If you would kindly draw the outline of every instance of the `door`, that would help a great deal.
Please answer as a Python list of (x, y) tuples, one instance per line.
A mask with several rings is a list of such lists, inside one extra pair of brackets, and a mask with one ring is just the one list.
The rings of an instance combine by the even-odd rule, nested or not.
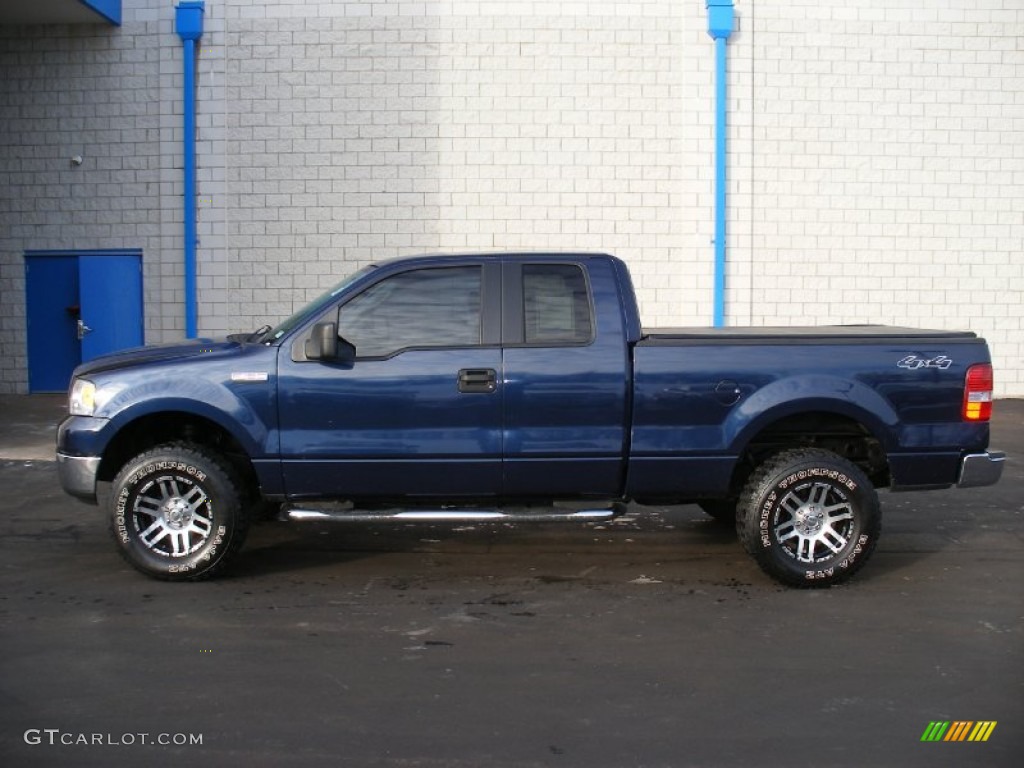
[(67, 390), (74, 367), (80, 363), (114, 351), (143, 344), (142, 251), (54, 251), (26, 253), (26, 302), (29, 387), (31, 392), (55, 392)]
[(331, 322), (337, 319), (339, 334), (356, 347), (356, 359), (348, 364), (304, 360), (297, 344), (281, 346), (279, 394), (283, 472), (287, 492), (291, 498), (326, 496), (352, 498), (494, 496), (501, 492), (502, 410), (500, 314), (484, 307), (500, 307), (500, 264), (461, 263), (451, 266), (409, 269), (387, 274), (325, 316)]
[(26, 254), (26, 299), (29, 388), (32, 393), (67, 391), (73, 368), (81, 362), (80, 344), (77, 337), (77, 323), (80, 313), (80, 307), (77, 256), (69, 255), (35, 256)]
[(621, 304), (611, 263), (596, 259), (587, 261), (588, 272), (578, 263), (537, 262), (511, 262), (506, 265), (504, 285), (505, 465), (506, 493), (552, 498), (617, 497), (623, 488), (630, 370), (621, 315), (613, 310)]
[(78, 256), (79, 284), (81, 304), (81, 358), (84, 362), (107, 353), (143, 345), (142, 288), (141, 254), (85, 254)]

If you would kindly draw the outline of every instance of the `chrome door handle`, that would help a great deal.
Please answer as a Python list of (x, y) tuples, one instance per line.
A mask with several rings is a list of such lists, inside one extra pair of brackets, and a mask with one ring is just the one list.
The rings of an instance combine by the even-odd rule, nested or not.
[(77, 338), (80, 342), (83, 338), (84, 340), (85, 335), (93, 331), (90, 327), (85, 324), (81, 319), (77, 319)]

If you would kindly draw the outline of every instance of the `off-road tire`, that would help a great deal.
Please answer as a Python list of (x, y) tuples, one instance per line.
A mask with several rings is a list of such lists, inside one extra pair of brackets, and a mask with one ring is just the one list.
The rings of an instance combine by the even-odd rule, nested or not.
[(172, 443), (159, 446), (138, 455), (123, 467), (113, 482), (109, 504), (111, 533), (120, 552), (128, 563), (146, 575), (167, 581), (190, 581), (206, 579), (221, 573), (243, 544), (249, 522), (239, 482), (229, 463), (207, 448), (187, 443)]
[(759, 466), (748, 481), (740, 497), (736, 522), (738, 535), (745, 549), (768, 575), (786, 585), (804, 588), (826, 587), (843, 582), (863, 567), (876, 546), (881, 528), (881, 510), (876, 491), (864, 473), (856, 465), (829, 451), (818, 449), (793, 449), (776, 454)]

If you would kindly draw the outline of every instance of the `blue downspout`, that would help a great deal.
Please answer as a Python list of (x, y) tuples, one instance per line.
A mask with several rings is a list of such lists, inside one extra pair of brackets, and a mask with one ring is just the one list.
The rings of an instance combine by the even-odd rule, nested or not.
[(197, 237), (196, 194), (196, 42), (202, 37), (203, 27), (204, 2), (196, 0), (179, 3), (175, 9), (175, 29), (184, 44), (184, 136), (183, 140), (184, 166), (184, 255), (185, 277), (185, 329), (187, 338), (197, 338), (196, 263)]
[(725, 323), (726, 230), (726, 198), (727, 176), (726, 147), (727, 129), (727, 64), (726, 43), (734, 29), (735, 14), (732, 0), (705, 0), (708, 16), (708, 33), (715, 41), (716, 67), (715, 77), (716, 85), (715, 131), (715, 225), (714, 234), (715, 256), (714, 287), (714, 327), (723, 327)]

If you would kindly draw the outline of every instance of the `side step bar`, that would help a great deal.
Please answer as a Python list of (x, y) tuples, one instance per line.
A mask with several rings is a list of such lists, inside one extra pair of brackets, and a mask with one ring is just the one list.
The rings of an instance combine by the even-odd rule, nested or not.
[(463, 509), (397, 509), (370, 511), (326, 507), (321, 509), (283, 508), (281, 518), (288, 521), (309, 522), (375, 523), (380, 522), (588, 522), (611, 519), (625, 512), (625, 505), (617, 503), (610, 508), (600, 509), (566, 509), (550, 508), (546, 511), (540, 511), (536, 508), (511, 508), (503, 510)]

